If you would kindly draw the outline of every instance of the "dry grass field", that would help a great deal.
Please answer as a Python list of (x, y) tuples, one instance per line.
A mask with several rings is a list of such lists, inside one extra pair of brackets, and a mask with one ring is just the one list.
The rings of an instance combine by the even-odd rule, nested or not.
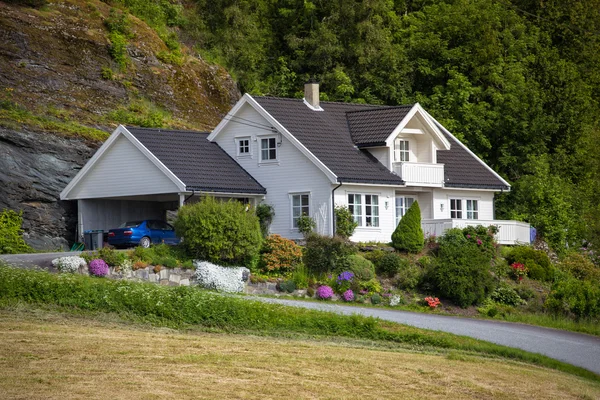
[(600, 399), (600, 385), (568, 374), (515, 362), (481, 357), (455, 352), (445, 353), (417, 352), (406, 349), (387, 349), (368, 346), (364, 343), (304, 340), (196, 332), (186, 333), (118, 322), (109, 319), (82, 317), (34, 309), (6, 310), (0, 310), (0, 398), (7, 399), (159, 399), (167, 398), (246, 399), (375, 399), (388, 398), (421, 399)]

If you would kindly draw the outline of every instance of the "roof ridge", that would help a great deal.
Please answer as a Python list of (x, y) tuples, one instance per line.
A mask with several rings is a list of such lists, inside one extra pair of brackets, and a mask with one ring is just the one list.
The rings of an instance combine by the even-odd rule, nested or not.
[(206, 131), (186, 130), (178, 129), (162, 128), (158, 128), (140, 127), (127, 125), (124, 127), (128, 130), (132, 129), (159, 132), (173, 132), (184, 133), (205, 134), (209, 134), (211, 133)]
[[(335, 101), (320, 101), (321, 104), (325, 103), (326, 104), (337, 104), (342, 105), (359, 106), (363, 107), (384, 108), (389, 108), (404, 107), (404, 105), (398, 106), (391, 106), (376, 104), (354, 103), (349, 102)], [(303, 102), (303, 99), (299, 98), (278, 97), (274, 96), (252, 96), (254, 99), (258, 98), (278, 100), (282, 100), (299, 102)]]
[[(399, 109), (410, 108), (414, 107), (414, 104), (410, 105), (406, 105), (392, 106), (377, 106), (377, 108), (358, 110), (354, 110), (344, 112), (347, 114), (354, 113), (366, 112), (381, 111), (395, 109)], [(376, 105), (371, 105), (374, 106)]]

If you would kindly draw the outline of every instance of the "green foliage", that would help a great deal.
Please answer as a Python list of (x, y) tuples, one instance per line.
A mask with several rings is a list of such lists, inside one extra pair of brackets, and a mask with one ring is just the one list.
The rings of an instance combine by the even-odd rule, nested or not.
[(517, 306), (523, 303), (523, 299), (519, 295), (512, 286), (505, 282), (501, 282), (494, 290), (491, 294), (490, 297), (493, 301), (502, 304), (513, 306)]
[(578, 318), (591, 318), (596, 319), (600, 318), (600, 286), (596, 283), (589, 281), (582, 281), (572, 278), (560, 280), (553, 285), (549, 295), (545, 303), (545, 307), (554, 313), (566, 315), (572, 315)]
[(260, 254), (259, 268), (266, 273), (274, 272), (276, 273), (293, 271), (297, 265), (302, 262), (302, 249), (293, 241), (282, 237), (279, 235), (273, 234), (266, 237), (264, 241)]
[(434, 267), (428, 273), (428, 278), (439, 292), (440, 296), (448, 298), (461, 307), (465, 307), (482, 302), (494, 289), (494, 282), (490, 272), (490, 259), (477, 245), (471, 242), (465, 237), (460, 229), (452, 229), (439, 239), (440, 245)]
[(545, 252), (541, 250), (536, 250), (528, 246), (516, 246), (510, 250), (506, 257), (508, 264), (519, 263), (523, 264), (528, 270), (527, 276), (531, 279), (543, 281), (549, 281), (555, 278), (555, 270), (549, 258)]
[(370, 300), (373, 305), (377, 305), (381, 303), (382, 302), (382, 298), (380, 294), (376, 293), (372, 295)]
[(178, 66), (183, 65), (184, 61), (184, 55), (179, 51), (161, 51), (156, 54), (157, 59), (167, 64)]
[(339, 237), (329, 237), (316, 234), (310, 234), (306, 240), (306, 246), (304, 251), (303, 260), (304, 264), (312, 274), (317, 274), (328, 273), (333, 271), (347, 269), (349, 262), (349, 256), (356, 253), (356, 249), (353, 244)]
[(424, 269), (412, 262), (408, 262), (405, 266), (401, 267), (396, 276), (396, 286), (401, 289), (409, 290), (413, 290), (420, 285), (424, 275)]
[(491, 258), (494, 258), (496, 255), (496, 243), (494, 235), (497, 233), (498, 229), (496, 226), (491, 226), (487, 227), (480, 225), (474, 227), (472, 226), (468, 226), (462, 229), (463, 235), (471, 242), (475, 244), (485, 253)]
[(345, 265), (345, 270), (349, 271), (354, 273), (356, 279), (360, 281), (368, 281), (375, 278), (375, 268), (373, 263), (359, 254), (351, 254), (348, 258), (348, 262), (346, 266)]
[(296, 289), (296, 285), (294, 281), (295, 280), (289, 280), (285, 281), (282, 281), (278, 282), (277, 286), (277, 290), (281, 292), (289, 293), (293, 293)]
[(22, 212), (18, 213), (12, 210), (7, 209), (3, 209), (0, 215), (0, 254), (8, 254), (29, 253), (33, 251), (30, 246), (25, 243), (22, 236)]
[(253, 212), (247, 212), (246, 208), (242, 203), (235, 201), (221, 202), (212, 197), (205, 197), (198, 203), (181, 207), (174, 225), (178, 236), (183, 237), (183, 246), (191, 257), (212, 262), (240, 265), (247, 265), (259, 252), (262, 240), (258, 219)]
[(263, 237), (268, 236), (269, 228), (275, 215), (274, 209), (272, 205), (264, 203), (260, 203), (256, 208), (255, 212), (258, 218), (259, 218), (259, 222), (261, 230)]
[(350, 238), (353, 234), (355, 230), (358, 225), (348, 207), (344, 206), (335, 206), (336, 230), (336, 235), (346, 239)]
[(110, 267), (117, 267), (122, 265), (126, 258), (125, 253), (120, 252), (110, 247), (104, 247), (92, 252), (85, 252), (81, 253), (81, 257), (85, 259), (88, 264), (91, 260), (96, 259), (101, 259), (105, 261)]
[(304, 289), (308, 288), (309, 284), (309, 273), (307, 268), (302, 264), (298, 264), (292, 273), (292, 280), (295, 284), (298, 289)]
[(102, 79), (107, 80), (114, 80), (115, 78), (113, 70), (109, 67), (104, 66), (104, 67), (101, 68), (101, 75)]
[(126, 107), (121, 106), (114, 111), (110, 112), (108, 116), (110, 120), (120, 124), (144, 127), (154, 127), (158, 128), (166, 126), (171, 118), (170, 114), (166, 111), (158, 107), (149, 101), (145, 100), (134, 100)]
[(588, 257), (577, 252), (571, 251), (562, 259), (559, 265), (560, 269), (570, 274), (577, 279), (582, 280), (588, 280), (592, 282), (595, 282), (600, 285), (600, 267), (596, 266)]
[(393, 247), (400, 251), (404, 251), (408, 252), (417, 253), (423, 249), (424, 243), (424, 236), (421, 224), (421, 215), (420, 208), (417, 201), (414, 201), (410, 208), (402, 218), (392, 235), (392, 243)]
[(121, 34), (125, 38), (133, 38), (130, 26), (131, 24), (127, 14), (115, 8), (111, 8), (109, 12), (109, 16), (104, 20), (104, 24), (108, 31), (111, 33), (115, 32)]
[(372, 262), (377, 270), (379, 269), (379, 265), (381, 261), (381, 260), (386, 253), (385, 251), (379, 249), (375, 249), (377, 250), (368, 251), (363, 254), (364, 257)]
[(297, 226), (300, 233), (305, 237), (306, 237), (312, 233), (316, 227), (316, 223), (313, 218), (307, 215), (303, 215), (298, 218), (297, 222)]
[(386, 252), (379, 261), (377, 265), (377, 271), (382, 274), (392, 277), (396, 275), (400, 270), (408, 267), (409, 261), (405, 258), (396, 253), (392, 252)]

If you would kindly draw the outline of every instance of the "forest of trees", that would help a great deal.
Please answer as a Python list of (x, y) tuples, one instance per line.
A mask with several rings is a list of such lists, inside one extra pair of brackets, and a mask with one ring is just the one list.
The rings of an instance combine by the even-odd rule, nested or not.
[[(179, 3), (166, 0), (155, 0), (150, 3), (163, 12), (146, 13), (146, 17), (169, 26), (204, 59), (226, 66), (243, 92), (265, 95), (299, 97), (305, 81), (313, 77), (321, 83), (323, 100), (395, 105), (419, 102), (437, 119), (512, 184), (512, 191), (498, 196), (496, 217), (529, 221), (557, 251), (589, 241), (600, 248), (600, 140), (598, 96), (600, 92), (600, 0), (252, 0), (197, 0)], [(106, 1), (127, 7), (144, 19), (144, 10), (136, 0)]]

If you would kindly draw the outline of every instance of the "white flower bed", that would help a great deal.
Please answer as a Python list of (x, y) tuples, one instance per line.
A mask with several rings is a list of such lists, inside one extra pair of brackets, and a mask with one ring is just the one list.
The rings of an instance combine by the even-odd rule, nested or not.
[(87, 265), (85, 260), (81, 257), (77, 256), (69, 256), (65, 257), (62, 257), (52, 260), (52, 265), (57, 268), (60, 272), (73, 273), (77, 272), (80, 267), (84, 267)]
[(398, 295), (393, 295), (390, 300), (390, 306), (396, 306), (400, 304), (401, 302), (401, 297)]
[(242, 292), (245, 286), (244, 277), (250, 271), (244, 267), (224, 267), (205, 261), (194, 261), (194, 266), (196, 267), (195, 276), (197, 279), (199, 285), (208, 289), (213, 289), (224, 292)]

